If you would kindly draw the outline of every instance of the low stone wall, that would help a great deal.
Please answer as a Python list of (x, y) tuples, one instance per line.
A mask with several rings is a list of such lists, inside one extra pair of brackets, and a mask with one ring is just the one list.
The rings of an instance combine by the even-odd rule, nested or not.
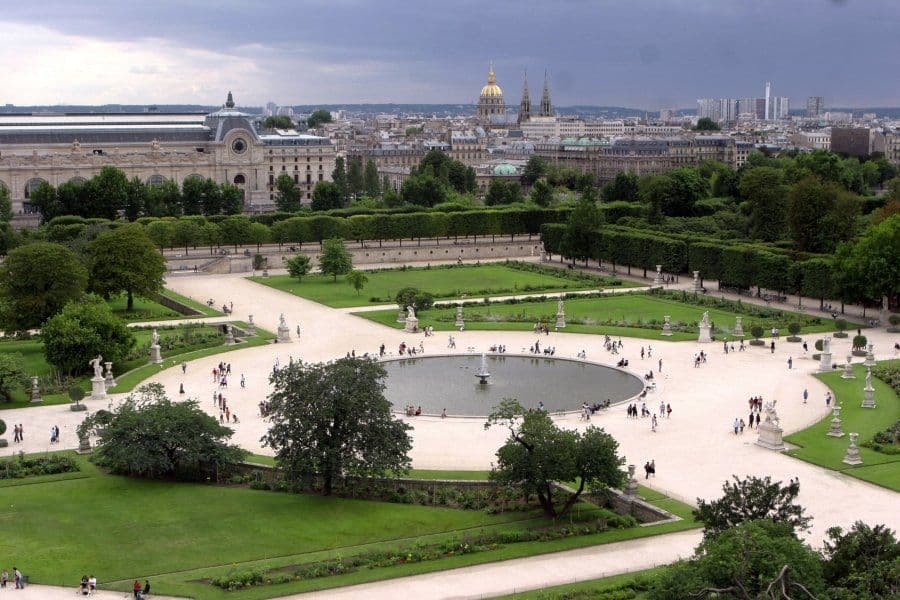
[[(411, 242), (406, 246), (379, 247), (371, 243), (366, 247), (354, 247), (348, 244), (348, 250), (352, 256), (353, 263), (359, 265), (388, 263), (389, 264), (426, 263), (430, 261), (451, 261), (459, 259), (467, 261), (540, 256), (541, 245), (538, 239), (531, 241), (523, 240), (468, 243), (455, 243), (445, 240), (437, 246), (433, 240), (421, 245)], [(248, 257), (240, 253), (217, 257), (199, 251), (194, 255), (168, 256), (167, 261), (168, 271), (191, 271), (198, 270), (214, 274), (245, 272), (252, 272), (252, 254)], [(268, 268), (273, 269), (284, 268), (284, 262), (301, 253), (311, 257), (313, 269), (318, 268), (319, 244), (308, 244), (295, 252), (288, 251), (289, 245), (283, 249), (265, 248), (259, 253), (268, 259)]]
[(152, 299), (165, 307), (184, 315), (195, 316), (202, 315), (203, 313), (179, 301), (161, 294), (158, 294)]

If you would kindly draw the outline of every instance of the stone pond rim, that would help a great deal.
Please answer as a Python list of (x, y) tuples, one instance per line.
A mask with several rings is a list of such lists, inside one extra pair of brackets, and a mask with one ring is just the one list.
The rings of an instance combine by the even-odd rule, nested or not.
[[(407, 406), (421, 407), (424, 416), (439, 416), (445, 408), (449, 417), (486, 417), (503, 398), (517, 398), (525, 408), (537, 408), (540, 401), (550, 413), (578, 413), (584, 401), (590, 404), (611, 400), (612, 405), (636, 400), (644, 388), (642, 380), (627, 370), (582, 359), (515, 353), (487, 354), (491, 378), (488, 384), (480, 384), (474, 376), (481, 364), (481, 354), (467, 354), (445, 354), (410, 357), (392, 357), (381, 361), (387, 373), (385, 395), (397, 413), (405, 414)], [(656, 395), (651, 395), (645, 400), (652, 403)]]

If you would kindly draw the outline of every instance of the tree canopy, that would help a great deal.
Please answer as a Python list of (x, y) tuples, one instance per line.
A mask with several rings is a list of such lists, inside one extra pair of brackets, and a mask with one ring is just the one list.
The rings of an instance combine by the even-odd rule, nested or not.
[(322, 124), (332, 122), (332, 116), (330, 111), (322, 109), (317, 109), (307, 119), (307, 126), (312, 129), (319, 127)]
[(701, 117), (694, 128), (695, 131), (718, 131), (721, 129), (717, 122), (712, 119), (708, 117)]
[(296, 212), (300, 209), (301, 203), (301, 193), (294, 180), (289, 174), (283, 173), (276, 178), (276, 186), (277, 192), (275, 200), (276, 207), (279, 211), (288, 212)]
[[(13, 400), (12, 394), (17, 389), (27, 386), (28, 378), (25, 369), (24, 359), (21, 353), (17, 352), (4, 352), (0, 354), (0, 401), (9, 402)], [(0, 431), (1, 436), (4, 431)]]
[(124, 322), (113, 314), (109, 306), (102, 298), (92, 295), (87, 295), (65, 305), (61, 311), (47, 320), (42, 329), (44, 355), (49, 363), (66, 375), (74, 375), (90, 371), (88, 362), (98, 355), (102, 355), (105, 361), (119, 362), (125, 359), (135, 344), (135, 338)]
[[(507, 427), (509, 438), (497, 452), (497, 465), (491, 472), (491, 479), (503, 483), (521, 486), (526, 495), (535, 494), (545, 514), (551, 518), (563, 518), (571, 509), (585, 490), (600, 492), (609, 487), (619, 487), (625, 479), (621, 467), (625, 460), (618, 455), (618, 442), (603, 430), (592, 426), (582, 432), (559, 428), (545, 411), (526, 411), (516, 399), (505, 399), (492, 412), (485, 424), (485, 429), (495, 424)], [(555, 502), (553, 490), (555, 482), (577, 482), (577, 487), (559, 507)]]
[(320, 484), (323, 495), (330, 495), (336, 482), (343, 476), (381, 476), (406, 470), (410, 467), (409, 451), (411, 447), (408, 425), (392, 417), (390, 402), (383, 395), (386, 372), (376, 360), (365, 358), (347, 357), (324, 364), (294, 362), (276, 371), (270, 378), (274, 389), (269, 398), (271, 427), (262, 441), (275, 451), (276, 461), (290, 483)]
[(267, 129), (292, 129), (294, 126), (293, 120), (288, 115), (273, 115), (265, 118), (263, 122), (263, 127)]
[(734, 476), (734, 483), (727, 481), (723, 484), (723, 496), (716, 500), (708, 501), (698, 498), (694, 516), (704, 524), (704, 535), (709, 536), (717, 535), (744, 522), (765, 519), (784, 524), (796, 531), (808, 529), (811, 518), (804, 516), (804, 509), (795, 502), (799, 489), (799, 482), (793, 481), (787, 485), (772, 481), (769, 476), (761, 478), (751, 476), (742, 480)]
[(89, 415), (78, 429), (79, 435), (94, 434), (98, 436), (95, 454), (96, 462), (118, 474), (147, 478), (177, 478), (195, 480), (213, 476), (221, 469), (241, 460), (247, 452), (227, 443), (234, 432), (200, 409), (195, 400), (174, 402), (167, 398), (162, 384), (149, 384), (139, 388), (111, 412), (102, 410)]
[(7, 330), (21, 330), (38, 327), (48, 318), (61, 310), (66, 303), (81, 296), (86, 289), (88, 272), (72, 251), (64, 245), (46, 242), (35, 242), (13, 249), (0, 269), (0, 297), (2, 301), (2, 320)]
[(343, 240), (339, 238), (330, 238), (332, 239), (323, 240), (321, 254), (319, 259), (320, 269), (323, 274), (331, 275), (335, 282), (338, 275), (342, 275), (348, 273), (352, 270), (352, 256), (346, 248)]
[(141, 225), (131, 224), (102, 232), (89, 245), (90, 265), (90, 288), (106, 298), (113, 294), (123, 292), (127, 293), (127, 310), (133, 310), (133, 298), (135, 294), (150, 297), (163, 289), (163, 277), (166, 271), (165, 260)]

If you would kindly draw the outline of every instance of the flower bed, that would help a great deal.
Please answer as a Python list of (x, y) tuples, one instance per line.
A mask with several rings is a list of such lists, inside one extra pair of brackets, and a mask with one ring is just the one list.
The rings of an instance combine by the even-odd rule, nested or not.
[(0, 479), (15, 479), (79, 471), (77, 463), (71, 457), (60, 455), (52, 455), (43, 457), (29, 458), (21, 457), (0, 461)]

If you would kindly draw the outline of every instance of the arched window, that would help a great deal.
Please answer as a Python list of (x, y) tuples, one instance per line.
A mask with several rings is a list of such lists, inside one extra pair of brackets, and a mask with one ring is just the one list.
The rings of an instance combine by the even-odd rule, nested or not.
[(82, 185), (86, 183), (86, 179), (80, 176), (75, 176), (68, 180), (68, 184), (69, 183), (77, 185)]
[(201, 175), (196, 173), (192, 173), (185, 177), (183, 181), (194, 180), (198, 180), (202, 181), (204, 179)]
[(148, 185), (154, 186), (158, 186), (162, 185), (166, 182), (166, 178), (159, 174), (154, 174), (149, 177), (147, 181)]
[(30, 198), (32, 192), (38, 188), (42, 183), (46, 183), (45, 179), (39, 178), (32, 178), (27, 182), (25, 186), (24, 193), (25, 199)]
[(246, 181), (245, 177), (243, 174), (239, 174), (234, 177), (233, 182), (236, 185), (244, 185)]

